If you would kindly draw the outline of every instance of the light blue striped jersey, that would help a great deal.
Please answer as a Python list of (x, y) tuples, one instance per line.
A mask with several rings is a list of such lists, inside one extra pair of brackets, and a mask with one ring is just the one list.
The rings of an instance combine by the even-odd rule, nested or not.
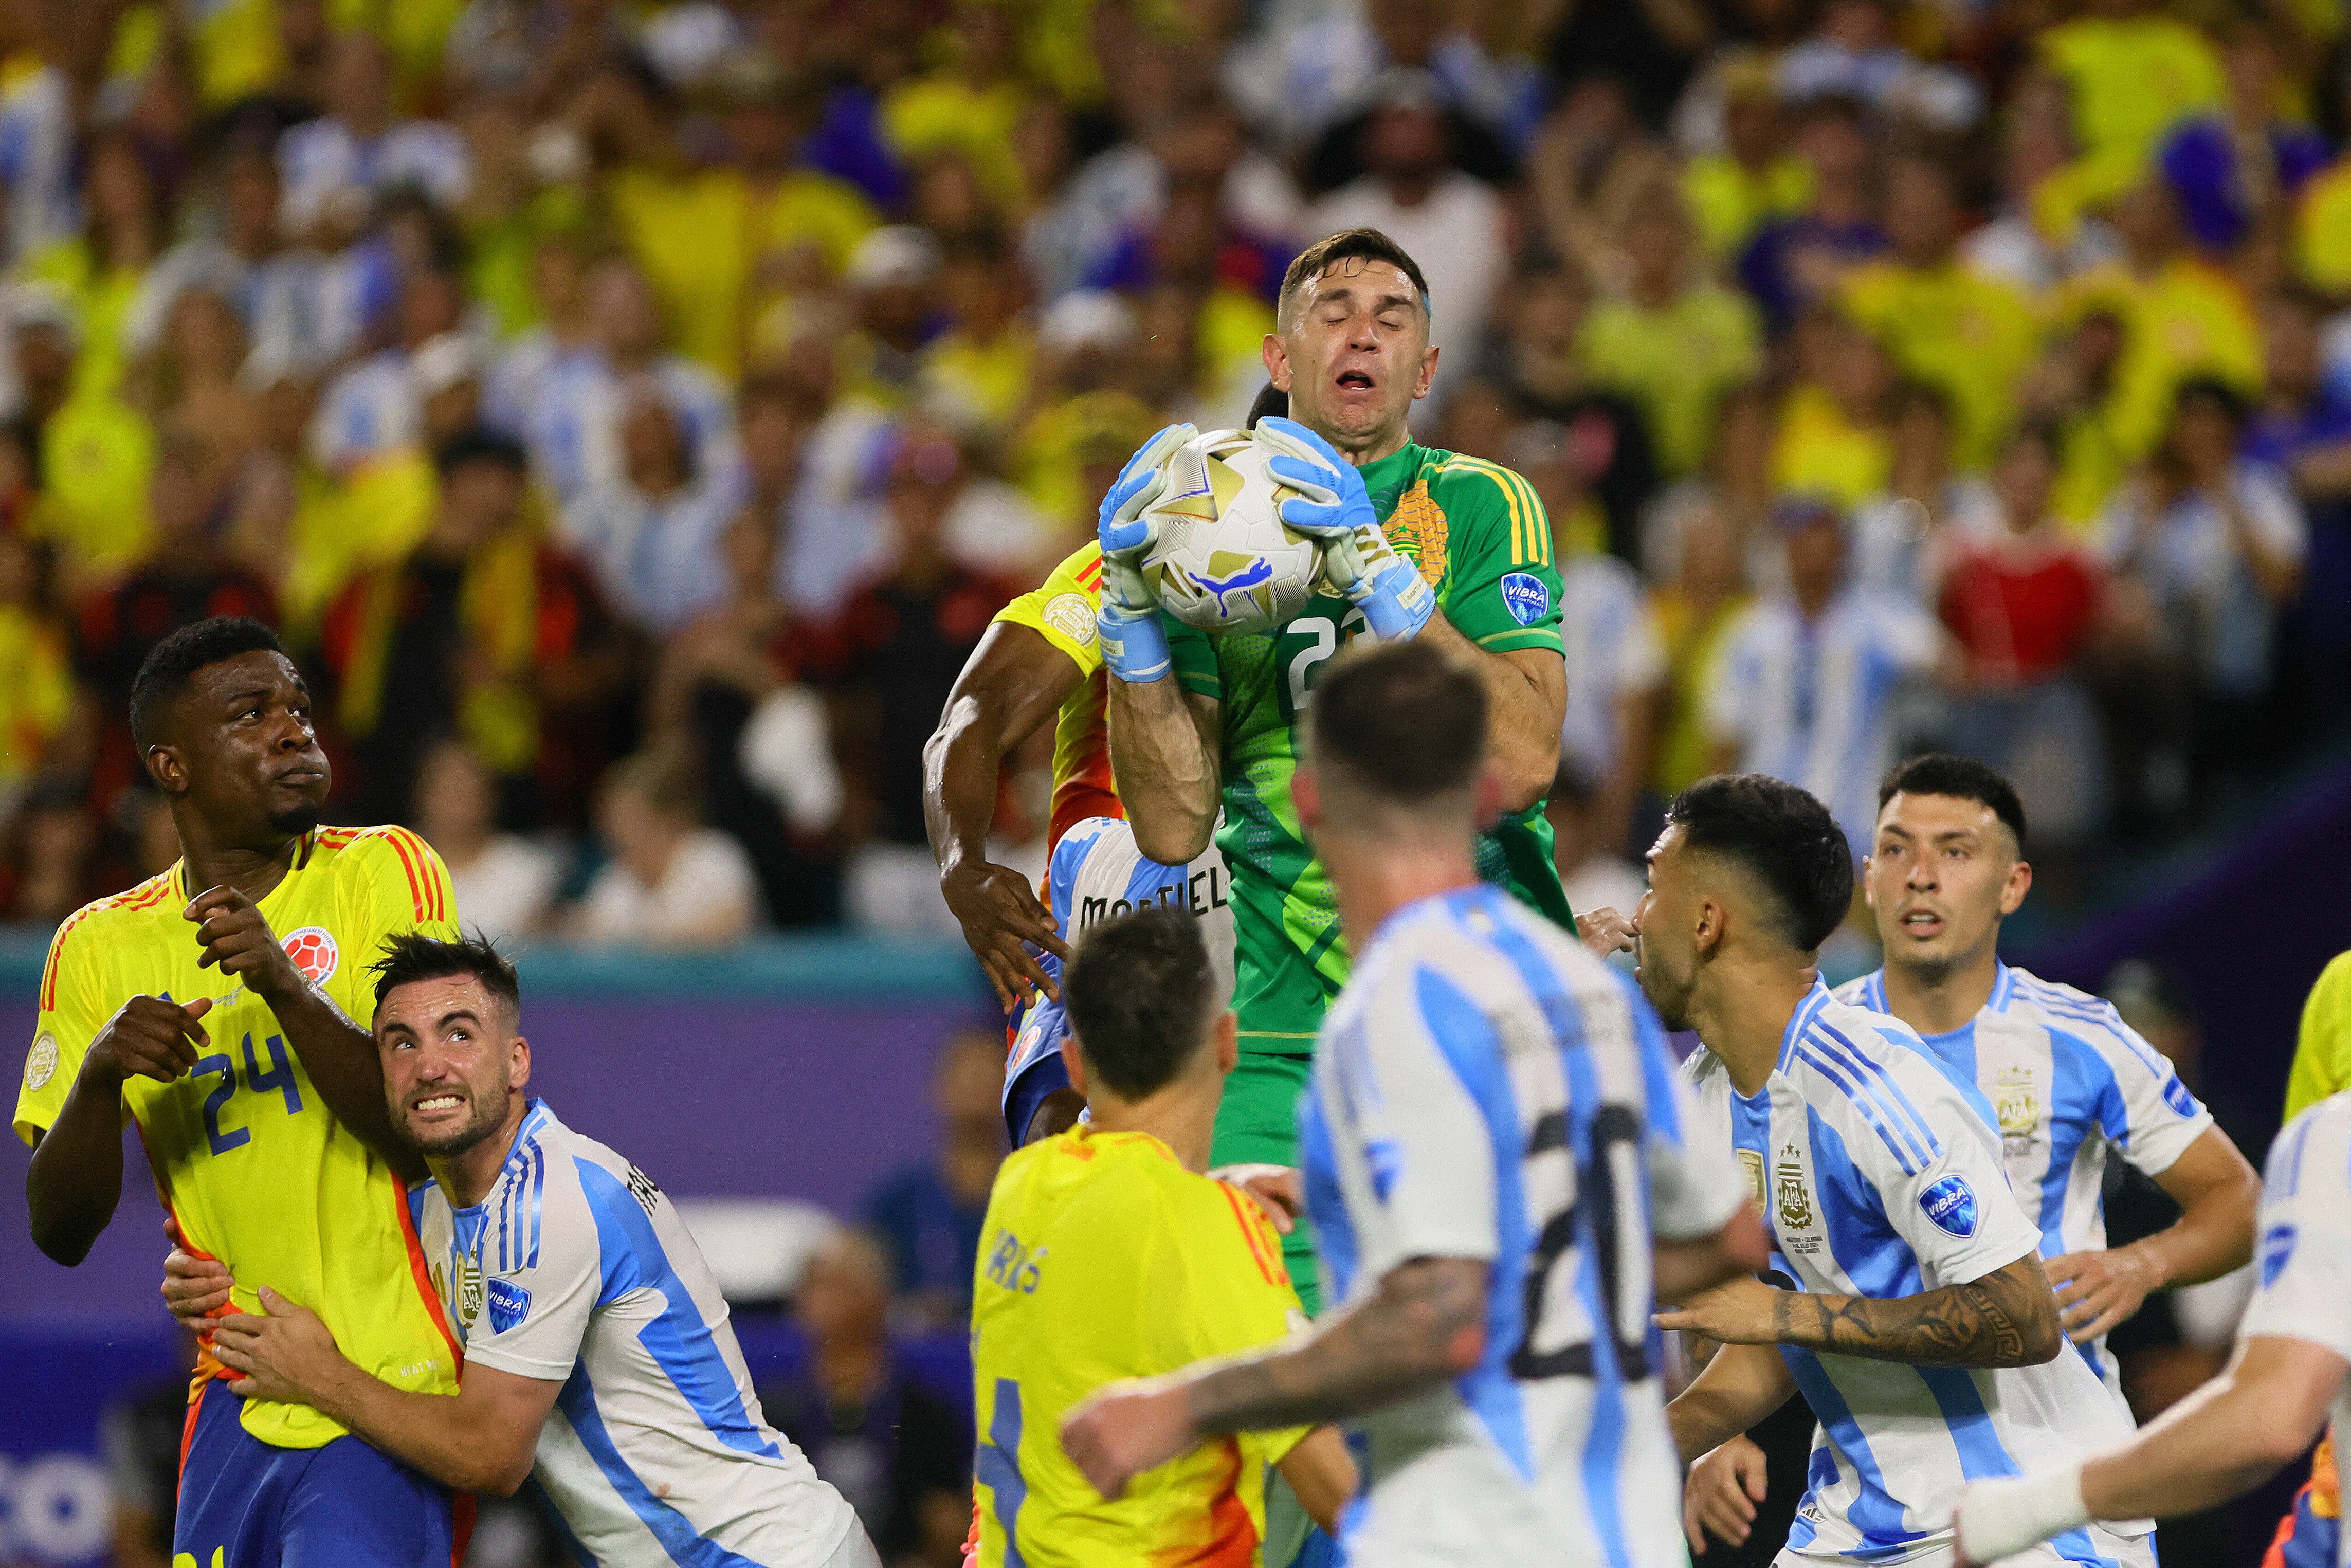
[[(1231, 997), (1234, 975), (1234, 930), (1225, 862), (1213, 840), (1200, 857), (1186, 866), (1170, 867), (1144, 857), (1136, 845), (1131, 825), (1122, 819), (1095, 816), (1072, 823), (1054, 847), (1048, 869), (1048, 903), (1058, 931), (1073, 948), (1086, 931), (1104, 920), (1152, 906), (1185, 909), (1198, 918), (1219, 1004)], [(1007, 1065), (1003, 1100), (1015, 1147), (1021, 1142), (1037, 1094), (1024, 1093), (1020, 1086), (1029, 1071), (1056, 1058), (1068, 1027), (1061, 1004), (1039, 995), (1013, 1020), (1013, 1043)], [(1040, 956), (1042, 967), (1059, 982), (1061, 961), (1049, 954)]]
[(1579, 1563), (1604, 1568), (1680, 1568), (1679, 1470), (1663, 1416), (1650, 1266), (1652, 1236), (1688, 1239), (1718, 1231), (1740, 1207), (1737, 1173), (1719, 1144), (1686, 1145), (1672, 1061), (1655, 1014), (1630, 982), (1502, 890), (1482, 884), (1421, 900), (1395, 912), (1364, 946), (1325, 1021), (1300, 1121), (1308, 1200), (1332, 1300), (1366, 1298), (1396, 1266), (1424, 1256), (1490, 1260), (1486, 1344), (1479, 1365), (1439, 1390), (1367, 1417), (1356, 1446), (1364, 1488), (1343, 1518), (1343, 1546), (1351, 1564)]
[[(2001, 1140), (2006, 1176), (2026, 1215), (2039, 1224), (2043, 1258), (2105, 1248), (2102, 1185), (2110, 1149), (2151, 1177), (2168, 1170), (2213, 1123), (2168, 1063), (2103, 999), (2001, 963), (1988, 1004), (1966, 1026), (1946, 1034), (1924, 1037), (1924, 1043), (1986, 1096)], [(1878, 1012), (1886, 1011), (1882, 969), (1837, 989), (1838, 999)], [(2102, 1341), (2077, 1348), (2118, 1392), (2118, 1373)]]
[[(2312, 1104), (2285, 1126), (2271, 1147), (2259, 1222), (2258, 1284), (2238, 1329), (2239, 1342), (2267, 1336), (2304, 1339), (2351, 1362), (2351, 1091)], [(2351, 1383), (2346, 1383), (2333, 1401), (2330, 1425), (2338, 1468), (2351, 1438)], [(2335, 1554), (2337, 1568), (2351, 1568), (2351, 1531), (2337, 1530)]]
[(465, 1364), (563, 1385), (538, 1439), (532, 1478), (568, 1529), (577, 1557), (596, 1568), (821, 1568), (857, 1525), (852, 1511), (788, 1439), (765, 1423), (718, 1287), (672, 1204), (646, 1176), (611, 1150), (565, 1127), (541, 1101), (533, 1100), (496, 1183), (481, 1205), (455, 1210), (436, 1181), (412, 1189), (410, 1204), (434, 1283), (464, 1344)]
[[(1702, 1115), (1735, 1154), (1772, 1238), (1772, 1268), (1800, 1291), (1895, 1300), (1974, 1281), (2037, 1251), (2040, 1233), (2010, 1190), (1985, 1097), (1899, 1020), (1838, 1000), (1817, 983), (1787, 1022), (1776, 1067), (1757, 1094), (1739, 1095), (1722, 1061), (1702, 1050), (1686, 1064)], [(1806, 1493), (1787, 1542), (1791, 1553), (1883, 1563), (1948, 1544), (1951, 1509), (1965, 1480), (2042, 1471), (2129, 1437), (2130, 1414), (2081, 1356), (2065, 1352), (2043, 1365), (2009, 1369), (1918, 1366), (1782, 1346), (1782, 1353), (1819, 1422)], [(2112, 1540), (2078, 1530), (2055, 1539), (2058, 1556), (2112, 1568)]]

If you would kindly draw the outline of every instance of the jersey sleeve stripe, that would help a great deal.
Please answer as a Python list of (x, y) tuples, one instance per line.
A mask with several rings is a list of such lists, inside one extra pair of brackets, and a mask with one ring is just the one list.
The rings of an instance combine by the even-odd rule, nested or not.
[(416, 918), (421, 922), (428, 919), (425, 896), (419, 882), (418, 872), (406, 847), (401, 841), (398, 829), (384, 830), (382, 835), (399, 859), (407, 878)]
[(1795, 1059), (1811, 1068), (1844, 1096), (1900, 1165), (1906, 1176), (1916, 1176), (1920, 1166), (1883, 1120), (1879, 1110), (1836, 1067), (1801, 1043), (1794, 1051)]
[(1462, 460), (1469, 472), (1480, 474), (1493, 481), (1502, 492), (1509, 512), (1511, 527), (1511, 565), (1518, 566), (1528, 564), (1537, 547), (1533, 538), (1536, 531), (1532, 518), (1522, 507), (1519, 491), (1512, 483), (1515, 476), (1507, 470), (1481, 459), (1469, 458)]
[(1270, 1265), (1259, 1239), (1249, 1222), (1249, 1215), (1244, 1212), (1244, 1205), (1254, 1201), (1241, 1197), (1228, 1184), (1219, 1181), (1217, 1186), (1230, 1207), (1260, 1276), (1270, 1284), (1280, 1283), (1279, 1277)]
[[(1891, 1119), (1925, 1151), (1921, 1162), (1940, 1154), (1940, 1145), (1931, 1127), (1885, 1066), (1864, 1053), (1849, 1038), (1818, 1017), (1814, 1019), (1813, 1042), (1835, 1059), (1848, 1062), (1857, 1073), (1865, 1075), (1872, 1092), (1889, 1113)], [(1819, 1040), (1819, 1035), (1825, 1035), (1833, 1046)]]
[(423, 891), (421, 919), (444, 923), (449, 917), (448, 897), (444, 880), (437, 862), (437, 857), (426, 843), (412, 831), (402, 827), (392, 827), (390, 831), (416, 863), (418, 880)]

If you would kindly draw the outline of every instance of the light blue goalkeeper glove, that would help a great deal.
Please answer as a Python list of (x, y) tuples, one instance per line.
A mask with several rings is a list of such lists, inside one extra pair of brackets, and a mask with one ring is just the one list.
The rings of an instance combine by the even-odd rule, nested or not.
[(1253, 436), (1270, 454), (1270, 472), (1303, 494), (1282, 504), (1281, 516), (1287, 526), (1318, 539), (1328, 585), (1363, 611), (1370, 632), (1382, 641), (1409, 640), (1423, 629), (1437, 608), (1436, 597), (1413, 562), (1395, 551), (1380, 526), (1360, 473), (1322, 438), (1304, 425), (1285, 418), (1270, 417), (1259, 421)]
[(1173, 659), (1144, 570), (1144, 562), (1156, 541), (1156, 527), (1143, 515), (1165, 491), (1166, 458), (1198, 434), (1193, 424), (1180, 423), (1164, 428), (1132, 456), (1102, 499), (1098, 517), (1098, 535), (1103, 568), (1096, 630), (1105, 665), (1119, 680), (1135, 685), (1159, 680), (1170, 673)]

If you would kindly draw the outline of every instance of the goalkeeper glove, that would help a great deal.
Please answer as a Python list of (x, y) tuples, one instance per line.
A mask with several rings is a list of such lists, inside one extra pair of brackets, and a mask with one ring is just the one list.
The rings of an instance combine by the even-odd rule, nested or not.
[(1436, 598), (1412, 561), (1395, 552), (1380, 527), (1360, 473), (1322, 438), (1303, 425), (1286, 418), (1268, 417), (1258, 423), (1254, 438), (1272, 455), (1268, 467), (1280, 481), (1303, 494), (1281, 504), (1281, 519), (1292, 528), (1318, 539), (1329, 586), (1363, 610), (1371, 632), (1383, 641), (1406, 640), (1419, 633), (1437, 608)]
[(1098, 535), (1103, 567), (1096, 629), (1105, 664), (1119, 680), (1136, 685), (1157, 680), (1169, 674), (1173, 662), (1155, 601), (1144, 573), (1144, 562), (1156, 541), (1156, 527), (1143, 515), (1165, 490), (1165, 460), (1198, 434), (1192, 424), (1179, 423), (1164, 428), (1132, 456), (1104, 497), (1098, 515)]

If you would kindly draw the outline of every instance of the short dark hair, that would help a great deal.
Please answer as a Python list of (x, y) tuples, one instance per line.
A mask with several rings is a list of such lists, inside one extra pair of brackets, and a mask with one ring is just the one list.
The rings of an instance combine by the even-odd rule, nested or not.
[(520, 986), (515, 967), (486, 938), (462, 936), (455, 941), (444, 941), (414, 930), (388, 938), (381, 953), (369, 970), (377, 977), (373, 999), (379, 1011), (392, 990), (402, 985), (440, 978), (473, 978), (507, 1008), (513, 1021), (518, 1023), (520, 1013)]
[(1102, 922), (1083, 936), (1062, 981), (1066, 1013), (1091, 1075), (1128, 1102), (1144, 1099), (1175, 1079), (1200, 1046), (1216, 1002), (1210, 962), (1195, 917), (1185, 910), (1153, 907)]
[(252, 652), (284, 653), (277, 632), (259, 621), (245, 616), (213, 616), (179, 627), (153, 646), (144, 657), (132, 682), (129, 707), (129, 720), (134, 743), (142, 750), (157, 742), (167, 708), (198, 671), (209, 665)]
[(1665, 814), (1667, 824), (1682, 826), (1687, 846), (1737, 862), (1771, 893), (1781, 935), (1794, 949), (1813, 952), (1840, 926), (1850, 908), (1854, 881), (1853, 857), (1845, 837), (1824, 805), (1810, 793), (1790, 783), (1759, 774), (1712, 776), (1691, 785), (1674, 799)]
[(489, 463), (504, 467), (519, 476), (528, 474), (528, 455), (521, 444), (505, 433), (477, 425), (456, 433), (442, 442), (434, 455), (435, 473), (444, 480), (461, 467), (475, 463)]
[(1334, 661), (1315, 692), (1311, 713), (1311, 753), (1318, 764), (1330, 763), (1384, 800), (1412, 805), (1471, 787), (1484, 758), (1487, 699), (1481, 680), (1436, 649), (1422, 642), (1375, 643), (1366, 638)]
[(2021, 854), (2027, 839), (2026, 817), (2022, 800), (2012, 785), (1997, 770), (1976, 759), (1948, 752), (1928, 752), (1913, 756), (1896, 764), (1883, 778), (1877, 793), (1880, 812), (1896, 794), (1933, 795), (1974, 801), (1989, 809), (2009, 829)]
[(1253, 431), (1261, 420), (1268, 417), (1288, 417), (1290, 413), (1290, 394), (1269, 382), (1260, 391), (1253, 401), (1245, 422), (1245, 428)]
[(1320, 277), (1340, 260), (1357, 259), (1390, 263), (1404, 272), (1419, 294), (1425, 315), (1432, 313), (1427, 285), (1420, 267), (1398, 243), (1377, 228), (1357, 227), (1340, 231), (1311, 244), (1292, 260), (1285, 272), (1277, 297), (1277, 327), (1280, 327), (1298, 289), (1310, 279)]

